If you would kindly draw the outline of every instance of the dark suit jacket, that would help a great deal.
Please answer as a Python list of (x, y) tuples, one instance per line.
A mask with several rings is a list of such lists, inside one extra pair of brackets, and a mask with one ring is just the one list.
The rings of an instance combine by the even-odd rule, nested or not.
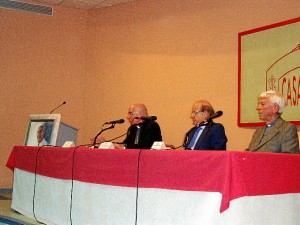
[(267, 134), (263, 137), (264, 132), (265, 130), (265, 126), (257, 129), (253, 136), (250, 144), (247, 150), (251, 151), (266, 152), (299, 153), (299, 142), (298, 137), (297, 130), (296, 126), (289, 123), (281, 118), (278, 118), (278, 121), (272, 126)]
[[(214, 123), (211, 119), (205, 127), (195, 145), (194, 151), (195, 150), (226, 150), (227, 136), (226, 138), (225, 131), (223, 125), (219, 123)], [(187, 132), (186, 140), (184, 144), (184, 145), (186, 149), (191, 140), (197, 128), (197, 126), (196, 126), (191, 129), (191, 130)]]
[[(150, 149), (155, 141), (162, 141), (162, 137), (160, 128), (158, 124), (154, 121), (145, 121), (145, 122), (138, 124), (139, 127), (140, 125), (140, 131), (139, 135), (137, 132), (138, 130), (137, 125), (135, 125), (130, 126), (128, 130), (126, 139), (124, 141), (124, 145), (129, 149)], [(137, 141), (136, 143), (134, 142)]]

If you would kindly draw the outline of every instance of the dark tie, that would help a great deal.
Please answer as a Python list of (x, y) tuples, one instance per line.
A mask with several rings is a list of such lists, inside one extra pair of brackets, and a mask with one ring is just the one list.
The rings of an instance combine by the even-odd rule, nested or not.
[(193, 145), (194, 146), (197, 139), (197, 137), (199, 133), (202, 128), (202, 127), (199, 126), (196, 130), (192, 138), (192, 139), (188, 145), (188, 148), (191, 149), (192, 149)]

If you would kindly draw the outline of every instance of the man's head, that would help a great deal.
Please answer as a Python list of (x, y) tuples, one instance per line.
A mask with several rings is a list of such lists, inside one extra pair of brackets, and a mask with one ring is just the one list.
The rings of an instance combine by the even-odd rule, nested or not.
[(259, 118), (264, 121), (268, 124), (272, 123), (273, 121), (283, 113), (286, 103), (284, 98), (280, 93), (273, 91), (267, 91), (262, 93), (261, 93), (259, 97), (258, 98), (258, 103), (256, 109), (258, 112)]
[(146, 106), (143, 104), (137, 103), (139, 104), (134, 104), (129, 107), (128, 112), (127, 119), (131, 125), (138, 124), (144, 121), (139, 117), (148, 117), (148, 114)]
[(37, 139), (38, 143), (41, 143), (42, 142), (44, 138), (46, 133), (45, 129), (45, 125), (43, 124), (42, 124), (38, 127), (37, 134)]
[(194, 103), (192, 107), (192, 111), (190, 117), (192, 120), (193, 125), (198, 125), (202, 123), (203, 122), (208, 121), (211, 116), (212, 115), (214, 114), (214, 110), (210, 103), (208, 101), (204, 100), (199, 100)]

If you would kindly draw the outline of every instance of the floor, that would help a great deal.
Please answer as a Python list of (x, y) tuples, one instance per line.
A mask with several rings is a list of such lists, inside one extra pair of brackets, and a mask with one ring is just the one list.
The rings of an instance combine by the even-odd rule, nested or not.
[(1, 216), (13, 218), (22, 222), (28, 225), (38, 225), (42, 224), (37, 222), (36, 221), (25, 216), (11, 209), (12, 195), (12, 193), (10, 192), (6, 192), (4, 193), (0, 193), (0, 214)]

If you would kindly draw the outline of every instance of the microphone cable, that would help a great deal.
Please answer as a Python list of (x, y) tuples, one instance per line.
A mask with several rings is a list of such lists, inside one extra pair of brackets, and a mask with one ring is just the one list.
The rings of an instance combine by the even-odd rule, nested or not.
[[(36, 218), (35, 211), (35, 203), (36, 189), (37, 177), (37, 173), (38, 157), (40, 152), (42, 148), (46, 146), (51, 147), (60, 147), (62, 146), (44, 145), (39, 147), (37, 151), (35, 163), (34, 181), (34, 185), (33, 202), (33, 213), (34, 219), (39, 223), (44, 224), (46, 223), (43, 223)], [(80, 145), (75, 147), (72, 158), (72, 172), (71, 185), (71, 189), (70, 206), (70, 224), (72, 225), (72, 205), (73, 189), (74, 171), (74, 164), (75, 152), (77, 148), (82, 146), (84, 145)]]
[(35, 199), (36, 189), (37, 173), (37, 172), (38, 156), (43, 146), (39, 146), (38, 150), (37, 151), (35, 163), (34, 181), (34, 186), (33, 201), (33, 213), (34, 219), (39, 223), (44, 224), (46, 223), (43, 223), (38, 220), (37, 219), (35, 213)]
[[(137, 163), (137, 169), (136, 188), (136, 193), (135, 212), (135, 225), (137, 225), (138, 217), (138, 203), (139, 191), (140, 171), (140, 159), (142, 151), (146, 149), (140, 149), (139, 151)], [(56, 147), (60, 147), (62, 146), (43, 145), (45, 146), (40, 146), (37, 151), (35, 163), (35, 171), (34, 176), (35, 174), (34, 183), (33, 203), (33, 213), (34, 219), (39, 223), (44, 224), (46, 224), (41, 222), (36, 218), (35, 211), (35, 201), (36, 191), (37, 177), (38, 161), (38, 157), (40, 152), (43, 147), (48, 146)], [(72, 174), (71, 180), (71, 184), (70, 203), (70, 224), (72, 225), (72, 212), (73, 200), (74, 180), (74, 171), (75, 155), (76, 151), (78, 148), (83, 146), (86, 147), (86, 145), (81, 145), (74, 147), (74, 149), (72, 157), (72, 170), (71, 174)], [(126, 133), (122, 135), (123, 137)]]
[(76, 146), (74, 149), (72, 157), (72, 169), (71, 167), (72, 171), (71, 184), (70, 202), (70, 224), (72, 225), (72, 206), (73, 196), (74, 180), (74, 170), (75, 154), (76, 150), (80, 147), (84, 146), (87, 147), (84, 145), (78, 145), (80, 146)]
[[(135, 225), (137, 225), (138, 211), (138, 201), (139, 187), (140, 169), (140, 160), (141, 154), (144, 149), (140, 149), (139, 151), (137, 163), (137, 172), (136, 189), (136, 194), (135, 211)], [(72, 172), (71, 185), (71, 189), (70, 206), (70, 224), (72, 225), (72, 207), (73, 197), (74, 179), (74, 168), (75, 156), (76, 150), (80, 147), (86, 147), (86, 145), (79, 145), (74, 148), (72, 159)], [(122, 135), (122, 136), (126, 134), (126, 133)]]
[(139, 151), (137, 165), (137, 173), (136, 194), (135, 212), (135, 225), (137, 225), (138, 213), (138, 202), (139, 186), (140, 170), (140, 160), (141, 154), (143, 150), (144, 149), (140, 149)]
[(106, 141), (109, 142), (114, 141), (115, 140), (126, 135), (127, 133), (126, 131), (125, 133), (112, 139)]
[(178, 146), (171, 150), (175, 150), (183, 147), (185, 145), (181, 145), (179, 146)]
[[(127, 132), (123, 134), (116, 137), (112, 139), (106, 140), (104, 142), (110, 142), (115, 140), (126, 135), (127, 133)], [(80, 146), (91, 147), (96, 147), (92, 144), (84, 144), (86, 145), (82, 145)], [(95, 145), (100, 145), (98, 144), (104, 143), (102, 142), (95, 142)], [(115, 142), (119, 144), (121, 143)]]

